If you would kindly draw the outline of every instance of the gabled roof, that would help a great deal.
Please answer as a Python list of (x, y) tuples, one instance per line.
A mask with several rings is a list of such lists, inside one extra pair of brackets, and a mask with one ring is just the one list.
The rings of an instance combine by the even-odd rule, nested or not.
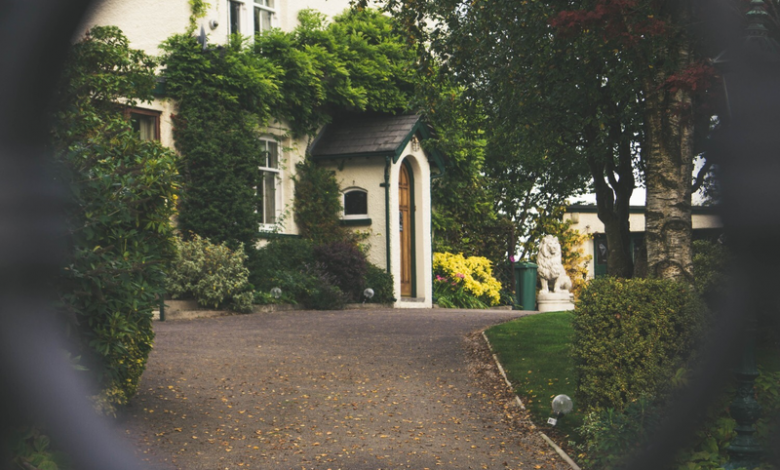
[[(388, 156), (393, 158), (393, 163), (397, 162), (407, 144), (416, 133), (421, 140), (431, 137), (431, 131), (419, 115), (350, 115), (352, 116), (338, 118), (324, 127), (309, 147), (310, 155), (316, 160), (379, 156), (384, 157)], [(427, 152), (439, 168), (441, 174), (444, 170), (444, 161), (438, 151)]]

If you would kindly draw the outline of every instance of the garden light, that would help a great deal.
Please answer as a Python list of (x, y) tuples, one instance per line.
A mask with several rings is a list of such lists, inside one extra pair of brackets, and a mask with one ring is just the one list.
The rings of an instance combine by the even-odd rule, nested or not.
[(282, 294), (282, 290), (278, 287), (275, 287), (271, 289), (271, 294), (275, 299), (279, 299), (280, 298)]
[(363, 296), (365, 297), (364, 302), (364, 303), (369, 300), (374, 296), (374, 290), (371, 288), (366, 288), (363, 292)]
[(547, 423), (553, 426), (557, 424), (558, 419), (564, 415), (569, 414), (573, 409), (573, 403), (570, 397), (566, 395), (562, 394), (553, 398), (552, 404), (552, 408), (555, 416), (548, 419)]

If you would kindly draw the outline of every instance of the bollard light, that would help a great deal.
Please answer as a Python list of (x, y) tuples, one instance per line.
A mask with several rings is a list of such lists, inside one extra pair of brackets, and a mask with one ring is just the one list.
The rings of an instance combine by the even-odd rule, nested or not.
[(271, 294), (273, 298), (278, 300), (281, 296), (282, 295), (282, 291), (279, 287), (275, 287), (271, 289)]
[(562, 394), (555, 397), (552, 402), (552, 407), (554, 416), (548, 419), (547, 423), (553, 426), (555, 426), (560, 418), (564, 415), (569, 414), (573, 409), (573, 403), (570, 397), (566, 395)]
[(371, 288), (366, 288), (363, 292), (364, 300), (363, 304), (364, 303), (374, 297), (374, 290)]

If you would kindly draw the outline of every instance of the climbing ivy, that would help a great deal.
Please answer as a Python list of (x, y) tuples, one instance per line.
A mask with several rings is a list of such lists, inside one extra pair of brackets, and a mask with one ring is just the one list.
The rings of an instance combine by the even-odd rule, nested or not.
[(295, 135), (313, 134), (334, 115), (343, 112), (364, 111), (394, 113), (408, 109), (415, 93), (414, 52), (406, 46), (396, 30), (393, 19), (373, 10), (348, 10), (327, 25), (324, 14), (308, 9), (298, 12), (299, 26), (290, 33), (274, 30), (256, 37), (254, 51), (272, 61), (282, 70), (281, 89), (285, 100), (279, 104), (275, 117), (288, 121)]
[(340, 190), (333, 171), (316, 165), (309, 157), (296, 165), (294, 210), (296, 222), (303, 238), (312, 241), (315, 245), (340, 241), (346, 239), (349, 232), (340, 225), (340, 215), (342, 208), (340, 200)]
[(173, 117), (175, 144), (181, 156), (178, 163), (183, 179), (183, 190), (179, 208), (178, 223), (182, 233), (195, 233), (216, 243), (228, 242), (234, 249), (240, 244), (250, 247), (256, 244), (260, 220), (256, 209), (260, 200), (255, 190), (260, 178), (259, 168), (263, 151), (258, 138), (258, 128), (269, 120), (272, 105), (280, 100), (276, 69), (269, 61), (248, 51), (238, 40), (224, 48), (204, 50), (194, 37), (179, 34), (167, 40), (162, 47), (168, 53), (164, 59), (168, 93), (179, 103), (178, 113)]
[(188, 30), (190, 33), (194, 32), (197, 26), (196, 23), (198, 19), (205, 17), (207, 10), (211, 5), (203, 0), (189, 0), (191, 14), (189, 18), (189, 25)]
[(179, 103), (179, 112), (174, 118), (176, 147), (180, 154), (179, 170), (185, 182), (179, 208), (179, 224), (183, 233), (195, 233), (216, 243), (227, 242), (234, 248), (242, 243), (248, 248), (256, 245), (260, 220), (256, 210), (259, 200), (254, 188), (259, 185), (260, 146), (259, 131), (272, 118), (288, 123), (294, 136), (312, 135), (338, 113), (362, 111), (397, 112), (409, 107), (414, 91), (414, 55), (406, 48), (395, 30), (392, 19), (370, 10), (346, 12), (327, 25), (323, 15), (312, 10), (299, 12), (299, 26), (289, 33), (275, 29), (256, 36), (251, 47), (244, 38), (233, 36), (227, 46), (204, 49), (190, 33), (171, 37), (162, 46), (165, 53), (163, 60), (168, 93)]

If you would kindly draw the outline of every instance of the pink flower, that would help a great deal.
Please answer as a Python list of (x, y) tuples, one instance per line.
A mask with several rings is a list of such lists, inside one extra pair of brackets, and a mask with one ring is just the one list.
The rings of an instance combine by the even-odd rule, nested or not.
[(459, 279), (464, 279), (465, 277), (465, 275), (461, 273), (456, 273), (456, 277), (461, 278)]
[(514, 255), (512, 255), (509, 257), (509, 261), (512, 263), (515, 263), (516, 261), (516, 259)]

